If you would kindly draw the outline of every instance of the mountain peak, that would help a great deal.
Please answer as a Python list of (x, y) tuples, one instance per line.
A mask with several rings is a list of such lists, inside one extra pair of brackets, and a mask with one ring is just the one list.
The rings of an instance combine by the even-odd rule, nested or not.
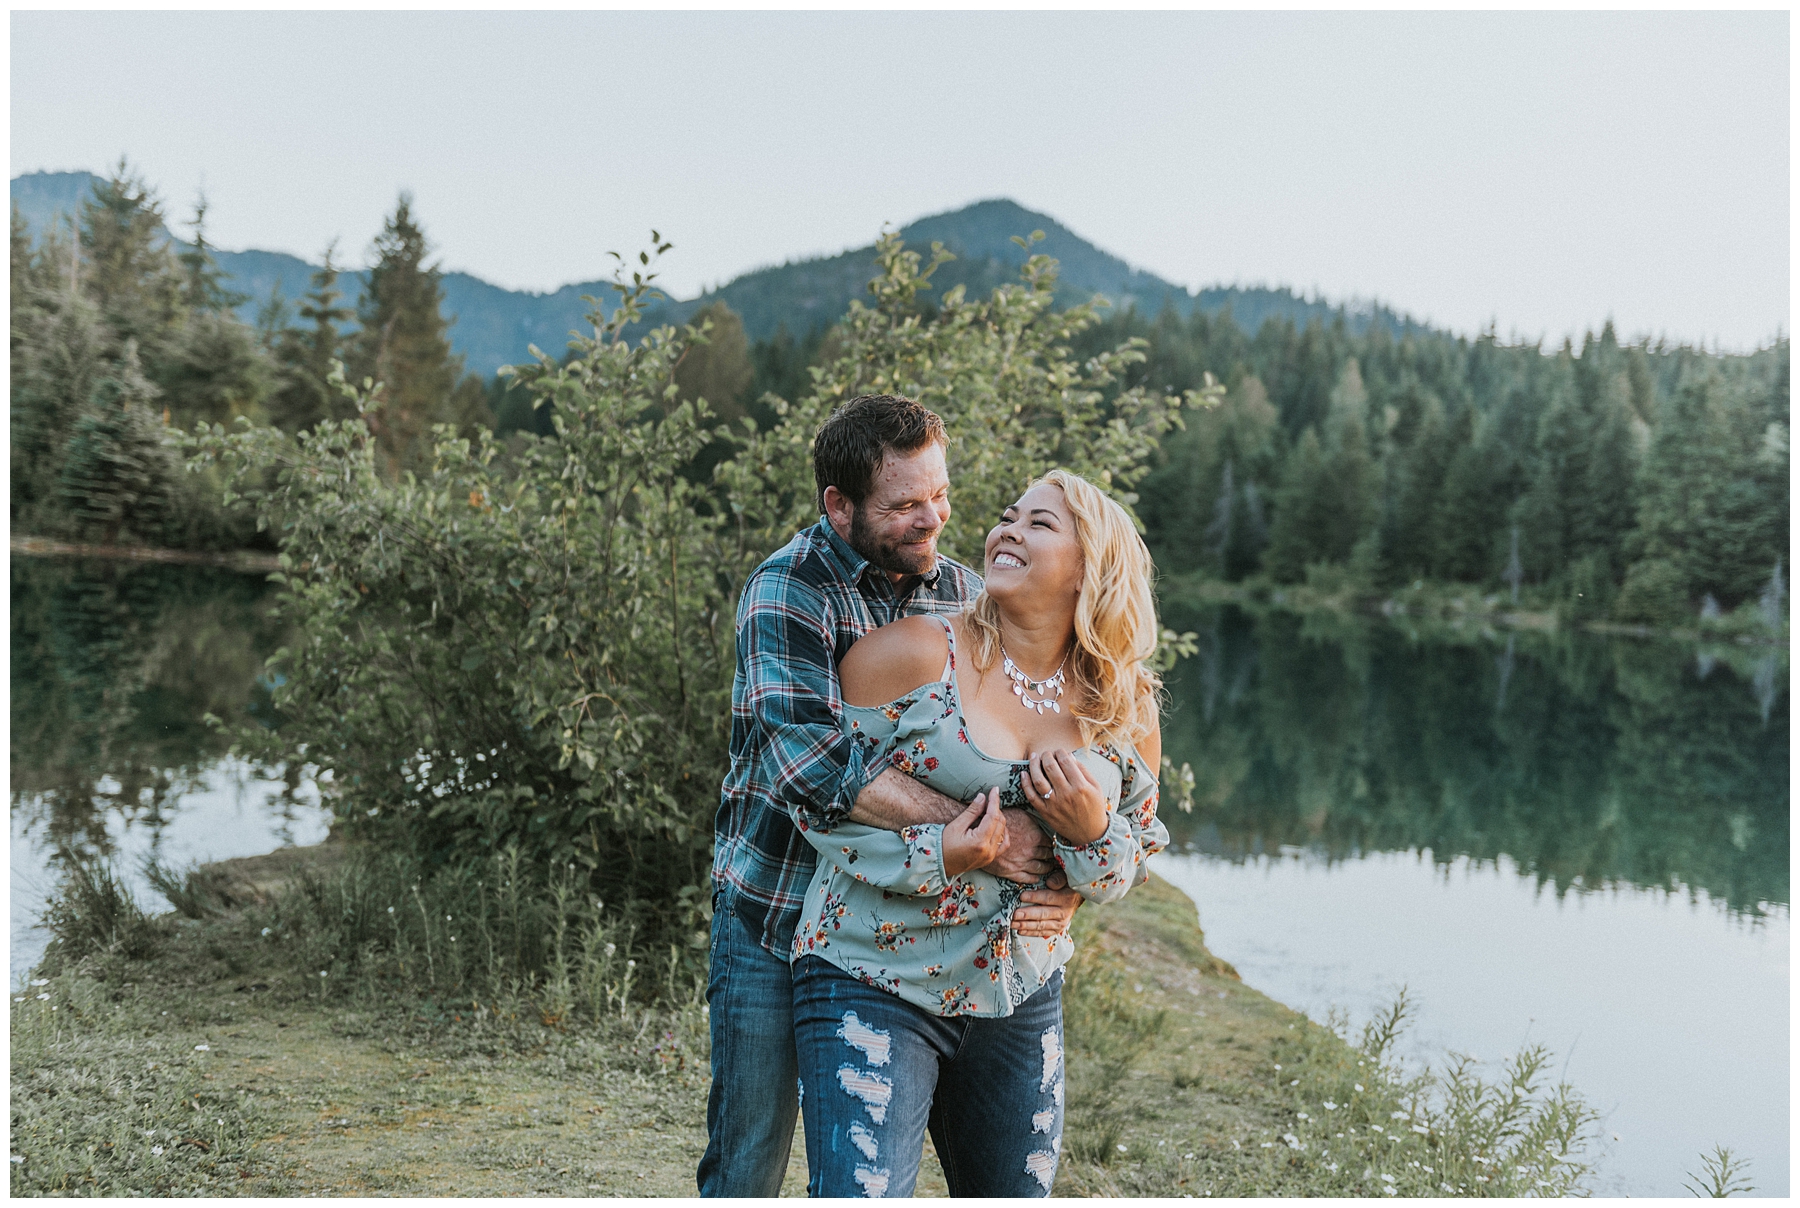
[[(1131, 265), (1080, 236), (1054, 218), (1006, 197), (993, 197), (909, 222), (899, 232), (910, 248), (923, 252), (938, 241), (957, 257), (933, 277), (939, 295), (959, 283), (975, 298), (1018, 278), (1018, 270), (1033, 251), (1058, 259), (1057, 297), (1064, 306), (1103, 294), (1119, 311), (1132, 307), (1150, 315), (1169, 307), (1185, 317), (1197, 307), (1211, 314), (1228, 306), (1237, 323), (1251, 334), (1268, 318), (1283, 318), (1299, 324), (1330, 320), (1342, 311), (1319, 299), (1304, 299), (1287, 289), (1216, 287), (1196, 293)], [(874, 243), (837, 254), (754, 270), (696, 298), (660, 306), (648, 318), (657, 322), (682, 321), (708, 302), (721, 301), (739, 314), (750, 340), (768, 339), (785, 327), (796, 339), (843, 316), (852, 300), (866, 298), (873, 265)], [(558, 354), (572, 330), (583, 327), (588, 308), (581, 295), (608, 296), (606, 281), (577, 282), (547, 293), (505, 290), (467, 274), (454, 272), (444, 275), (444, 312), (455, 320), (450, 339), (471, 370), (487, 376), (501, 365), (526, 360), (530, 343)], [(243, 311), (247, 319), (273, 292), (293, 302), (307, 289), (314, 266), (282, 252), (215, 250), (215, 258), (231, 287), (250, 296)], [(11, 179), (11, 198), (36, 239), (58, 215), (75, 214), (99, 177), (79, 172), (31, 172)], [(1401, 331), (1416, 326), (1410, 319), (1381, 308), (1348, 316), (1353, 331), (1377, 322)], [(353, 300), (365, 274), (351, 269), (340, 277), (339, 287)], [(1011, 241), (1040, 229), (1046, 237), (1028, 252)]]

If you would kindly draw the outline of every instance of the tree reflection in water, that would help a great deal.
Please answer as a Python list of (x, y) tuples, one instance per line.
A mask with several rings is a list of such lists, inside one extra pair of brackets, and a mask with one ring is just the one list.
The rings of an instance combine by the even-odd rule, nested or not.
[[(206, 715), (276, 724), (262, 663), (279, 645), (282, 629), (269, 613), (273, 593), (262, 577), (218, 569), (94, 560), (13, 558), (11, 570), (12, 806), (34, 826), (41, 824), (54, 851), (113, 854), (105, 820), (115, 810), (131, 825), (158, 828), (227, 752), (230, 743), (205, 721)], [(296, 765), (281, 773), (288, 786), (282, 807), (292, 809), (302, 770)]]
[(1165, 747), (1176, 762), (1191, 762), (1197, 781), (1193, 815), (1165, 811), (1177, 839), (1234, 858), (1289, 845), (1309, 846), (1336, 860), (1375, 850), (1429, 850), (1440, 866), (1463, 854), (1487, 862), (1504, 854), (1556, 893), (1620, 882), (1673, 889), (1703, 889), (1741, 913), (1788, 901), (1788, 750), (1785, 652), (1719, 643), (1697, 660), (1692, 644), (1529, 632), (1415, 639), (1393, 624), (1331, 614), (1247, 613), (1233, 606), (1199, 611), (1168, 605), (1166, 623), (1200, 633), (1199, 652), (1168, 677), (1172, 707), (1165, 721)]

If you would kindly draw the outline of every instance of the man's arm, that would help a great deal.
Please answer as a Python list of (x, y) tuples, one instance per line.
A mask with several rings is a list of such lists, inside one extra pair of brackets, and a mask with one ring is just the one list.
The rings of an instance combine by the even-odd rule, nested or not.
[(817, 591), (783, 569), (755, 574), (741, 599), (736, 636), (744, 680), (741, 707), (764, 736), (765, 777), (773, 799), (770, 803), (802, 828), (828, 831), (843, 818), (875, 770), (866, 768), (856, 742), (839, 727), (838, 689), (827, 610)]
[(967, 807), (895, 768), (889, 767), (863, 786), (847, 816), (848, 820), (890, 831), (898, 831), (907, 826), (948, 822), (959, 816)]
[[(890, 766), (863, 787), (847, 817), (851, 821), (896, 833), (906, 826), (948, 822), (960, 816), (967, 807)], [(1008, 835), (999, 857), (983, 869), (1004, 879), (1028, 885), (1053, 870), (1050, 840), (1026, 811), (1011, 808), (1003, 812)]]

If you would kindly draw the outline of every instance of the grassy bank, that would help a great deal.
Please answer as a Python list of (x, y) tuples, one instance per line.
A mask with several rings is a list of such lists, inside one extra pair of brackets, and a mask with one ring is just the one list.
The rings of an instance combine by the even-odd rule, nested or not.
[[(69, 962), (12, 1002), (12, 1187), (13, 1194), (431, 1194), (688, 1195), (704, 1138), (706, 1019), (694, 987), (668, 983), (647, 1000), (617, 991), (595, 1011), (573, 1008), (551, 979), (516, 979), (509, 991), (474, 995), (412, 975), (401, 979), (371, 949), (362, 974), (345, 964), (320, 969), (315, 940), (274, 928), (302, 926), (301, 897), (344, 905), (320, 888), (341, 882), (356, 861), (338, 844), (220, 865), (210, 892), (230, 905), (122, 929), (112, 947)], [(1382, 1036), (1359, 1048), (1247, 987), (1206, 949), (1189, 901), (1156, 879), (1115, 907), (1083, 909), (1068, 992), (1069, 1110), (1059, 1195), (1559, 1194), (1584, 1172), (1576, 1153), (1554, 1162), (1586, 1124), (1579, 1105), (1543, 1093), (1535, 1074), (1483, 1089), (1464, 1078), (1436, 1087), (1385, 1068)], [(804, 1192), (804, 1162), (798, 1143), (784, 1193)], [(942, 1173), (929, 1160), (919, 1193), (943, 1195)]]

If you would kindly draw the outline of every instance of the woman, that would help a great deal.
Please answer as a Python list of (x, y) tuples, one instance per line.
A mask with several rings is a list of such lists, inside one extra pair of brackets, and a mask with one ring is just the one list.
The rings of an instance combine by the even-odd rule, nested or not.
[(821, 854), (793, 942), (795, 1015), (811, 1195), (911, 1195), (928, 1126), (954, 1196), (1048, 1195), (1060, 1152), (1063, 1104), (1061, 969), (1073, 951), (1066, 934), (1040, 939), (1011, 930), (1022, 887), (977, 870), (998, 855), (1005, 829), (1001, 808), (1030, 808), (1049, 833), (1068, 883), (1092, 901), (1116, 900), (1141, 878), (1144, 858), (1166, 844), (1167, 832), (1156, 818), (1159, 679), (1144, 665), (1157, 643), (1149, 555), (1125, 511), (1081, 477), (1057, 469), (1031, 485), (986, 537), (984, 590), (967, 612), (954, 618), (906, 618), (867, 635), (846, 654), (840, 668), (846, 727), (860, 738), (868, 767), (884, 760), (970, 807), (952, 822), (887, 832), (851, 823), (806, 834)]

